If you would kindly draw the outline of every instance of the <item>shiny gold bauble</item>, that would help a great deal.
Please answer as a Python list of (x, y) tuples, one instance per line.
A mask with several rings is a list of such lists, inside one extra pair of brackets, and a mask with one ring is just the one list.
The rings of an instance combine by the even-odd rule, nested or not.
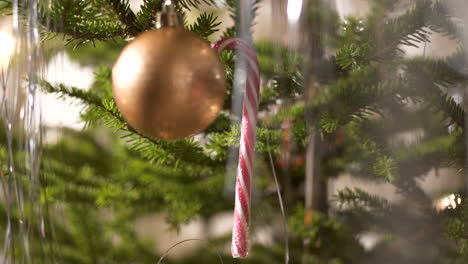
[(138, 36), (125, 47), (113, 68), (112, 75), (112, 82), (114, 98), (120, 111), (125, 119), (132, 127), (146, 136), (168, 140), (180, 139), (197, 133), (205, 129), (216, 117), (224, 102), (226, 87), (225, 75), (223, 66), (220, 62), (217, 54), (206, 41), (202, 40), (195, 34), (178, 27), (164, 27), (159, 29), (146, 32)]

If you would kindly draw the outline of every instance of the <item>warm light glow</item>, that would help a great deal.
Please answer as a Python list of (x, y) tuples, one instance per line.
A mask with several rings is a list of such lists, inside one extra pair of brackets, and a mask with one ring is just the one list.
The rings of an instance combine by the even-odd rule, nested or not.
[(13, 55), (15, 47), (15, 41), (13, 37), (8, 33), (6, 32), (0, 31), (0, 68), (6, 68), (8, 65), (11, 56)]
[(450, 195), (445, 196), (437, 200), (436, 200), (434, 204), (437, 210), (454, 209), (460, 204), (461, 204), (462, 201), (460, 197), (454, 194), (450, 194)]
[(303, 0), (288, 0), (287, 8), (287, 12), (288, 20), (292, 23), (296, 23), (299, 19), (301, 12), (302, 8)]
[(140, 53), (134, 49), (129, 49), (122, 54), (115, 66), (113, 70), (113, 77), (117, 84), (118, 83), (120, 87), (126, 87), (130, 86), (137, 80), (142, 69), (143, 63)]

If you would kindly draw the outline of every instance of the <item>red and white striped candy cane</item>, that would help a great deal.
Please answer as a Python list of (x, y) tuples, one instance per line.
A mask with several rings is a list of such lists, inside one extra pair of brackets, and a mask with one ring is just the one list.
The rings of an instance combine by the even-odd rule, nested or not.
[(242, 115), (239, 160), (236, 181), (234, 220), (231, 251), (233, 258), (245, 258), (248, 254), (248, 249), (251, 196), (251, 181), (253, 170), (254, 151), (256, 130), (260, 79), (259, 72), (259, 66), (256, 54), (252, 47), (241, 39), (229, 37), (212, 44), (219, 54), (224, 50), (233, 50), (238, 51), (238, 54), (244, 57), (246, 61), (246, 70), (247, 76)]

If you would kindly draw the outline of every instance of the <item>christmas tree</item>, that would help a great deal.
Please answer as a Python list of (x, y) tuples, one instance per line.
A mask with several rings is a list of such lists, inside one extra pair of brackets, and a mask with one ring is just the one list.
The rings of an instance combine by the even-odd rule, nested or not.
[[(262, 77), (253, 192), (252, 235), (268, 229), (272, 237), (268, 244), (254, 238), (249, 258), (237, 261), (229, 256), (230, 233), (201, 237), (199, 249), (180, 258), (165, 260), (170, 263), (219, 263), (218, 252), (224, 263), (285, 263), (285, 238), (288, 243), (290, 263), (465, 263), (468, 259), (468, 239), (465, 225), (467, 185), (446, 190), (448, 204), (441, 209), (434, 206), (435, 197), (423, 190), (422, 184), (431, 171), (446, 168), (456, 169), (440, 175), (449, 181), (465, 174), (466, 155), (464, 107), (453, 98), (454, 91), (464, 91), (467, 80), (463, 33), (463, 0), (430, 1), (416, 0), (404, 8), (402, 1), (368, 0), (371, 12), (365, 17), (340, 17), (332, 6), (319, 0), (311, 0), (304, 4), (300, 21), (303, 46), (294, 48), (269, 41), (252, 42), (259, 59)], [(219, 55), (227, 73), (228, 89), (224, 109), (213, 123), (200, 135), (177, 141), (164, 141), (143, 135), (126, 122), (113, 100), (111, 80), (111, 68), (121, 50), (134, 37), (155, 27), (156, 14), (161, 8), (160, 0), (144, 0), (138, 13), (133, 11), (126, 0), (58, 0), (37, 2), (39, 26), (44, 33), (44, 45), (65, 46), (69, 55), (81, 63), (96, 66), (94, 83), (89, 90), (41, 81), (44, 91), (83, 105), (81, 117), (86, 124), (84, 131), (62, 130), (59, 141), (44, 145), (40, 171), (41, 187), (40, 198), (46, 221), (43, 236), (38, 226), (34, 226), (30, 236), (41, 237), (30, 249), (37, 263), (156, 263), (163, 253), (154, 251), (152, 246), (161, 242), (156, 236), (149, 242), (139, 237), (134, 227), (138, 219), (159, 212), (174, 230), (198, 218), (207, 226), (216, 215), (233, 210), (233, 195), (225, 186), (236, 173), (228, 162), (239, 143), (240, 132), (237, 113), (232, 110), (232, 93), (238, 93), (234, 75), (236, 60), (235, 53), (226, 51)], [(224, 22), (217, 15), (220, 4), (210, 0), (175, 0), (178, 11), (186, 15), (198, 13), (194, 21), (183, 26), (206, 40), (214, 41), (213, 36), (242, 36), (251, 42), (251, 34), (239, 25), (246, 10), (255, 16), (261, 1), (224, 1), (235, 25), (219, 31)], [(407, 56), (408, 48), (429, 45), (433, 35), (441, 35), (457, 43), (459, 49), (445, 57)], [(340, 187), (335, 193), (329, 193), (329, 183), (344, 176), (394, 190), (393, 198), (361, 188)], [(2, 133), (2, 175), (9, 175), (7, 143), (9, 135)], [(273, 175), (277, 177), (283, 198), (287, 224), (283, 223)], [(379, 239), (372, 247), (365, 247), (361, 237), (371, 232)], [(8, 14), (16, 3), (6, 0), (0, 5), (2, 14)], [(19, 239), (12, 255), (24, 255)], [(7, 208), (2, 208), (2, 220), (7, 218)], [(23, 166), (16, 160), (19, 176)], [(7, 222), (2, 222), (2, 231), (7, 231)]]

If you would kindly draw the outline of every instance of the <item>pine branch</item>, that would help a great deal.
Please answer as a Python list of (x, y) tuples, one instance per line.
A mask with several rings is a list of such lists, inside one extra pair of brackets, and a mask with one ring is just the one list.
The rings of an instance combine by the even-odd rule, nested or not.
[[(423, 57), (418, 57), (409, 59), (402, 61), (402, 65), (405, 70), (406, 74), (410, 79), (414, 78), (422, 80), (426, 80), (433, 83), (444, 87), (448, 87), (452, 85), (459, 84), (463, 84), (468, 82), (467, 76), (462, 73), (458, 72), (454, 68), (449, 65), (449, 61), (453, 58), (451, 57), (444, 59), (434, 59)], [(455, 56), (461, 56), (456, 54)]]
[(134, 36), (141, 32), (141, 30), (136, 23), (136, 16), (130, 8), (129, 4), (129, 0), (104, 0), (111, 8), (117, 15), (122, 23), (127, 27), (127, 31), (128, 31), (130, 35)]
[[(230, 16), (233, 20), (235, 23), (234, 28), (234, 32), (238, 32), (237, 27), (241, 17), (240, 2), (235, 0), (226, 0), (226, 4), (231, 14)], [(263, 0), (253, 0), (249, 9), (247, 10), (251, 10), (251, 14), (250, 14), (252, 18), (255, 18), (259, 8), (262, 1)], [(253, 25), (253, 20), (250, 26), (251, 28)]]
[[(130, 126), (124, 119), (118, 110), (114, 100), (101, 100), (90, 91), (86, 91), (73, 87), (69, 88), (61, 84), (54, 86), (43, 80), (42, 85), (47, 92), (59, 94), (60, 97), (68, 97), (82, 100), (86, 104), (96, 106), (99, 111), (99, 116), (104, 122), (106, 126), (126, 132), (122, 137), (129, 138), (129, 143), (133, 143), (132, 148), (141, 152), (143, 156), (151, 161), (158, 159), (159, 163), (176, 165), (187, 162), (202, 165), (215, 165), (211, 159), (204, 153), (202, 148), (199, 146), (199, 142), (192, 138), (170, 142), (151, 138), (142, 134)], [(154, 156), (150, 154), (158, 154), (158, 156)]]
[(64, 34), (64, 40), (67, 36), (67, 42), (77, 41), (80, 43), (90, 41), (111, 39), (124, 36), (126, 33), (122, 28), (120, 23), (112, 20), (112, 14), (103, 14), (99, 5), (93, 5), (92, 0), (78, 1), (57, 0), (53, 2), (51, 6), (39, 5), (38, 18), (39, 22), (45, 30), (47, 35), (46, 38), (52, 38), (60, 34)]
[[(223, 162), (225, 162), (227, 157), (227, 152), (230, 147), (238, 147), (240, 140), (240, 126), (231, 126), (230, 130), (222, 133), (214, 133), (210, 134), (207, 142), (205, 146), (211, 157), (216, 160)], [(277, 129), (256, 128), (256, 138), (255, 151), (261, 153), (267, 153), (271, 151), (273, 153), (280, 153), (281, 130)]]
[[(373, 133), (369, 136), (368, 127), (364, 124), (372, 121), (364, 122), (352, 122), (346, 127), (347, 139), (345, 146), (348, 146), (345, 153), (349, 163), (359, 164), (359, 166), (353, 166), (346, 169), (354, 176), (367, 178), (373, 180), (383, 180), (395, 186), (401, 194), (404, 194), (409, 199), (413, 199), (419, 201), (426, 206), (431, 205), (431, 200), (420, 187), (417, 182), (417, 178), (427, 173), (437, 161), (432, 160), (430, 155), (421, 157), (417, 155), (412, 159), (399, 159), (399, 154), (392, 150), (392, 147), (386, 136), (378, 137)], [(438, 158), (437, 162), (442, 160)], [(419, 163), (423, 165), (414, 165)], [(421, 160), (427, 158), (429, 160)]]
[(136, 17), (136, 20), (140, 27), (142, 31), (146, 31), (153, 27), (156, 19), (156, 14), (159, 10), (160, 11), (161, 6), (159, 0), (143, 0), (143, 5), (142, 3), (141, 8)]
[(464, 111), (462, 106), (458, 103), (449, 95), (442, 92), (440, 92), (437, 102), (435, 106), (442, 110), (444, 112), (450, 117), (451, 121), (461, 128), (464, 127), (465, 123), (465, 111)]
[[(134, 216), (151, 212), (168, 210), (175, 218), (184, 220), (188, 217), (194, 217), (200, 209), (201, 201), (193, 196), (217, 196), (219, 188), (206, 190), (215, 186), (223, 186), (225, 168), (224, 164), (218, 167), (212, 166), (197, 166), (185, 164), (177, 168), (172, 165), (165, 166), (163, 165), (155, 166), (142, 159), (132, 151), (125, 151), (126, 147), (120, 144), (114, 145), (111, 153), (102, 146), (94, 143), (94, 137), (86, 132), (70, 132), (73, 134), (66, 133), (62, 139), (57, 145), (49, 146), (46, 150), (47, 154), (44, 161), (44, 178), (48, 184), (47, 199), (52, 202), (59, 201), (65, 201), (72, 204), (82, 204), (115, 209), (119, 211), (126, 210)], [(181, 212), (177, 210), (173, 211), (168, 209), (183, 206), (191, 207)], [(186, 199), (180, 198), (180, 192), (191, 195)], [(202, 210), (211, 215), (213, 208)], [(73, 159), (62, 159), (71, 155), (73, 155)], [(226, 204), (223, 200), (219, 204)]]
[[(401, 163), (406, 162), (414, 164), (416, 160), (422, 158), (426, 159), (430, 156), (436, 156), (438, 160), (443, 164), (444, 160), (449, 158), (448, 154), (450, 153), (453, 145), (457, 143), (456, 141), (456, 137), (452, 136), (446, 135), (423, 140), (416, 145), (412, 145), (408, 147), (401, 146), (396, 151), (395, 155), (397, 160)], [(439, 164), (431, 164), (433, 167)], [(438, 158), (442, 155), (442, 159)]]
[(307, 107), (305, 103), (301, 102), (297, 102), (297, 103), (292, 105), (288, 107), (281, 108), (278, 112), (277, 114), (266, 120), (266, 122), (271, 122), (272, 124), (273, 125), (278, 126), (286, 119), (300, 119), (304, 118), (305, 112)]
[(230, 26), (232, 27), (227, 27), (223, 33), (221, 35), (220, 39), (226, 38), (229, 37), (234, 37), (236, 35), (235, 28), (234, 26)]
[(78, 43), (84, 43), (90, 41), (103, 41), (116, 38), (120, 38), (121, 36), (125, 35), (125, 31), (122, 29), (118, 23), (97, 21), (91, 22), (83, 22), (81, 25), (81, 29), (73, 28), (65, 28), (57, 26), (50, 24), (44, 28), (50, 33), (44, 39), (51, 39), (55, 37), (60, 34), (64, 34), (63, 38), (69, 43), (74, 41), (78, 41)]
[(12, 6), (12, 0), (2, 0), (4, 1), (0, 2), (0, 14), (7, 12), (9, 12), (11, 10)]
[[(411, 93), (416, 96), (422, 98), (427, 102), (431, 102), (427, 107), (440, 110), (445, 113), (456, 124), (460, 127), (464, 127), (465, 112), (462, 106), (455, 102), (453, 98), (441, 90), (440, 86), (445, 87), (449, 87), (456, 84), (464, 84), (468, 81), (465, 75), (455, 72), (453, 68), (447, 65), (446, 60), (436, 60), (424, 58), (415, 58), (403, 62), (403, 66), (408, 77), (412, 89)], [(419, 89), (423, 87), (425, 89)]]
[(348, 188), (339, 191), (337, 195), (335, 196), (335, 200), (339, 203), (340, 207), (350, 207), (356, 209), (361, 208), (367, 210), (372, 210), (376, 211), (380, 213), (390, 210), (390, 206), (387, 200), (377, 196), (371, 195), (363, 190), (358, 188), (354, 188), (354, 190)]
[[(137, 20), (140, 27), (143, 31), (150, 29), (154, 24), (156, 14), (160, 9), (160, 0), (144, 0), (140, 11), (137, 15)], [(190, 25), (187, 30), (193, 31), (199, 34), (202, 38), (206, 39), (212, 34), (219, 30), (214, 28), (221, 24), (221, 22), (216, 22), (217, 18), (214, 15), (203, 12), (197, 19), (194, 25)], [(216, 5), (216, 2), (213, 0), (181, 0), (175, 2), (177, 6), (187, 9), (194, 8), (199, 8), (200, 4)], [(184, 13), (183, 9), (178, 12)]]
[(374, 46), (370, 43), (349, 43), (351, 44), (346, 43), (338, 49), (336, 56), (336, 63), (341, 69), (346, 70), (357, 70), (363, 67), (368, 66), (369, 61), (368, 56), (372, 50), (373, 51)]
[(261, 71), (265, 78), (269, 79), (269, 85), (262, 87), (262, 90), (260, 102), (260, 109), (268, 109), (269, 106), (276, 105), (278, 100), (290, 101), (294, 101), (298, 99), (303, 89), (303, 83), (304, 79), (300, 68), (303, 63), (303, 59), (300, 54), (280, 45), (267, 41), (260, 41), (255, 43), (255, 47)]
[(382, 47), (375, 56), (377, 58), (384, 58), (392, 55), (395, 50), (399, 50), (396, 46), (403, 45), (417, 47), (421, 43), (429, 42), (429, 39), (431, 32), (426, 29), (452, 36), (457, 36), (457, 30), (455, 25), (449, 18), (444, 9), (443, 5), (439, 0), (435, 3), (430, 0), (417, 0), (415, 7), (403, 15), (397, 18), (388, 21), (384, 24), (383, 33), (385, 39), (380, 42), (385, 44), (385, 47)]
[(194, 23), (194, 24), (188, 26), (187, 29), (196, 33), (202, 38), (206, 40), (208, 39), (208, 37), (220, 30), (215, 27), (221, 26), (221, 22), (217, 21), (217, 17), (212, 14), (209, 14), (205, 12), (199, 15)]
[(198, 7), (202, 4), (212, 5), (216, 5), (216, 2), (213, 0), (178, 0), (176, 3), (180, 5), (182, 7), (186, 9), (195, 8), (200, 8)]
[(54, 93), (59, 95), (59, 98), (63, 98), (67, 97), (79, 99), (90, 104), (97, 106), (101, 106), (101, 100), (99, 97), (92, 93), (88, 91), (74, 87), (68, 87), (62, 84), (58, 84), (55, 86), (44, 80), (41, 81), (41, 86), (44, 88), (47, 93)]
[(372, 115), (381, 114), (379, 108), (379, 103), (389, 99), (389, 95), (397, 100), (403, 99), (395, 96), (397, 91), (401, 91), (406, 85), (405, 81), (400, 78), (384, 81), (378, 81), (377, 67), (369, 66), (351, 73), (348, 78), (340, 78), (334, 83), (325, 88), (316, 99), (313, 105), (308, 106), (309, 117), (316, 119), (311, 121), (318, 124), (316, 126), (326, 133), (331, 133), (340, 127), (354, 120), (361, 120)]
[(350, 169), (353, 174), (379, 181), (384, 181), (393, 184), (395, 184), (401, 177), (398, 170), (398, 165), (395, 159), (388, 152), (384, 144), (378, 142), (370, 137), (366, 137), (364, 133), (360, 131), (361, 129), (357, 123), (352, 123), (347, 131), (347, 132), (355, 145), (350, 151), (353, 160), (358, 162), (362, 165), (354, 171)]

